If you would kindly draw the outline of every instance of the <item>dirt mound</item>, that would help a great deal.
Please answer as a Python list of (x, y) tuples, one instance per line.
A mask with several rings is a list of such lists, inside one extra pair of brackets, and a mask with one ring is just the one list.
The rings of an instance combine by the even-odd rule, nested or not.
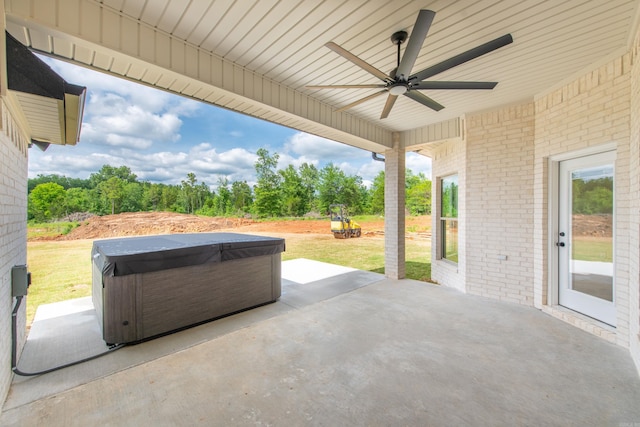
[(124, 213), (115, 215), (99, 216), (94, 216), (64, 236), (60, 236), (58, 240), (92, 239), (114, 237), (159, 234), (206, 232), (229, 228), (235, 228), (254, 221), (248, 219), (240, 218), (213, 218), (166, 212), (137, 212), (135, 213)]
[[(223, 231), (247, 233), (266, 233), (277, 235), (288, 233), (293, 234), (314, 234), (330, 236), (330, 222), (328, 218), (320, 219), (289, 219), (260, 221), (244, 218), (203, 217), (192, 215), (167, 212), (136, 212), (102, 216), (95, 216), (88, 219), (79, 226), (66, 235), (62, 235), (46, 240), (64, 240), (97, 239), (126, 236)], [(430, 216), (406, 217), (407, 237), (411, 239), (426, 239), (430, 238), (430, 233), (422, 230), (430, 227)], [(380, 238), (384, 236), (384, 218), (375, 218), (361, 223), (363, 230), (363, 237)]]
[(613, 233), (613, 219), (611, 214), (596, 214), (592, 215), (574, 214), (572, 217), (572, 228), (574, 235), (601, 237), (612, 237)]

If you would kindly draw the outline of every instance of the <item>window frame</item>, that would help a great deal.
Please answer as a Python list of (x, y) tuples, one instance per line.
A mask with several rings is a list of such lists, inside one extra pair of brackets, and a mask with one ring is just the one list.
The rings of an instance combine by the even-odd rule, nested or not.
[[(439, 259), (458, 265), (459, 260), (458, 237), (457, 230), (459, 230), (459, 175), (456, 173), (440, 177), (438, 189), (440, 195), (438, 215), (439, 229)], [(452, 244), (456, 252), (450, 254), (451, 248), (446, 246), (451, 243), (451, 239), (447, 239), (447, 230), (456, 229), (455, 239)], [(451, 197), (445, 197), (446, 192), (446, 187), (452, 187)]]

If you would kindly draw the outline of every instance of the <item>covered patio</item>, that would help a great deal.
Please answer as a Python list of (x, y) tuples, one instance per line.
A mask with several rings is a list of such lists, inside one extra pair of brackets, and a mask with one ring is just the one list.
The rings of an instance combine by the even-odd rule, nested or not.
[[(283, 295), (278, 302), (140, 344), (125, 347), (99, 359), (42, 376), (15, 379), (0, 419), (0, 424), (65, 426), (98, 425), (573, 425), (625, 425), (640, 420), (640, 381), (627, 350), (560, 322), (532, 308), (497, 301), (422, 282), (387, 279), (378, 274), (300, 259), (283, 262)], [(66, 357), (88, 356), (92, 333), (89, 299), (59, 308), (56, 316), (54, 307), (42, 307), (20, 362), (22, 369), (46, 368)]]
[[(281, 1), (7, 0), (3, 3), (4, 31), (30, 50), (366, 150), (385, 157), (385, 276), (353, 272), (302, 282), (290, 276), (280, 302), (139, 345), (124, 348), (95, 361), (22, 382), (9, 368), (10, 320), (15, 301), (10, 280), (12, 266), (26, 263), (27, 148), (39, 140), (21, 105), (3, 80), (0, 196), (3, 202), (0, 244), (0, 360), (0, 402), (7, 396), (0, 418), (2, 424), (231, 424), (436, 424), (490, 425), (545, 424), (631, 425), (640, 422), (640, 217), (640, 0), (499, 1)], [(595, 296), (572, 286), (578, 272), (572, 250), (572, 183), (602, 176), (610, 185), (607, 235), (589, 234), (605, 241), (607, 272), (606, 292)], [(418, 152), (433, 159), (432, 278), (441, 286), (405, 281), (405, 152)], [(402, 64), (389, 37), (402, 32), (425, 32), (424, 44), (403, 46), (398, 54), (411, 50), (415, 62)], [(422, 89), (395, 69), (429, 77), (428, 101), (414, 93)], [(24, 338), (25, 311), (20, 309), (18, 345), (28, 362), (29, 344)], [(474, 49), (494, 40), (501, 46), (475, 57)]]

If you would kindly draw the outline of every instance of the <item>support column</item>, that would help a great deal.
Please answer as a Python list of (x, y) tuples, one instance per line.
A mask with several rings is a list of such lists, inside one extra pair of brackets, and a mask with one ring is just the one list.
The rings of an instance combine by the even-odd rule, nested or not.
[(405, 278), (405, 152), (400, 143), (400, 133), (393, 132), (393, 148), (385, 152), (385, 268), (385, 277), (396, 280)]

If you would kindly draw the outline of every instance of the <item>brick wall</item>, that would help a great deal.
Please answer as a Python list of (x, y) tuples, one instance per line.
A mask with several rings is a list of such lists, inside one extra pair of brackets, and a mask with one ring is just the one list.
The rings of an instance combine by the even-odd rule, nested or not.
[[(443, 143), (433, 149), (432, 154), (433, 163), (432, 170), (433, 189), (432, 194), (432, 265), (431, 278), (436, 282), (466, 292), (466, 282), (465, 269), (467, 252), (465, 239), (466, 221), (466, 163), (465, 142), (460, 139)], [(439, 239), (440, 231), (439, 226), (440, 204), (440, 179), (453, 174), (458, 174), (458, 214), (458, 247), (459, 263), (455, 264), (442, 259), (441, 249), (439, 245)]]
[[(631, 194), (630, 145), (631, 54), (626, 54), (598, 68), (586, 73), (574, 81), (538, 97), (535, 102), (535, 129), (534, 198), (536, 203), (534, 215), (534, 236), (536, 243), (534, 255), (534, 287), (536, 306), (557, 317), (583, 329), (625, 346), (629, 346), (630, 292), (638, 286), (637, 277), (633, 280), (629, 275), (632, 262), (628, 245), (638, 245), (638, 235), (631, 239), (633, 217), (638, 215), (630, 208), (638, 193)], [(617, 325), (615, 330), (609, 329), (578, 315), (547, 305), (547, 297), (551, 291), (556, 292), (550, 285), (547, 272), (549, 262), (548, 237), (548, 183), (550, 178), (549, 161), (566, 153), (593, 150), (605, 145), (615, 147), (617, 154), (615, 177), (615, 261)], [(633, 262), (637, 263), (637, 255)]]
[[(472, 293), (534, 306), (582, 329), (629, 348), (640, 371), (640, 217), (640, 54), (640, 33), (632, 51), (588, 72), (573, 81), (537, 96), (535, 101), (468, 116), (464, 121), (464, 140), (444, 142), (432, 150), (434, 186), (442, 176), (458, 172), (460, 188), (460, 263), (456, 266), (440, 259), (440, 232), (438, 228), (439, 196), (434, 190), (433, 221), (432, 278), (439, 283)], [(571, 153), (597, 152), (602, 147), (613, 147), (617, 154), (616, 166), (615, 257), (617, 328), (610, 328), (577, 313), (549, 304), (557, 290), (549, 287), (550, 259), (549, 222), (556, 215), (549, 211), (549, 187), (555, 160)]]
[[(28, 148), (27, 141), (22, 134), (11, 117), (4, 102), (0, 101), (0, 223), (0, 403), (5, 400), (13, 374), (10, 368), (11, 363), (11, 315), (15, 302), (11, 295), (11, 267), (15, 265), (26, 264), (26, 223), (27, 201), (27, 152)], [(24, 342), (26, 314), (24, 303), (18, 315), (19, 347), (21, 349)]]
[(640, 215), (640, 89), (640, 31), (637, 36), (631, 53), (632, 63), (630, 83), (630, 141), (629, 156), (630, 162), (629, 166), (630, 174), (630, 199), (629, 210), (631, 214), (629, 224), (630, 235), (629, 256), (629, 278), (630, 282), (629, 297), (630, 304), (629, 311), (629, 348), (638, 370), (640, 373)]
[(467, 165), (466, 188), (466, 270), (467, 292), (526, 305), (533, 305), (533, 264), (532, 260), (533, 238), (533, 209), (534, 107), (531, 102), (488, 112), (469, 116), (466, 121), (466, 158)]
[(385, 152), (385, 267), (385, 276), (395, 280), (405, 278), (405, 179), (405, 159), (406, 155), (404, 149), (400, 147), (399, 134), (394, 132), (394, 148)]

